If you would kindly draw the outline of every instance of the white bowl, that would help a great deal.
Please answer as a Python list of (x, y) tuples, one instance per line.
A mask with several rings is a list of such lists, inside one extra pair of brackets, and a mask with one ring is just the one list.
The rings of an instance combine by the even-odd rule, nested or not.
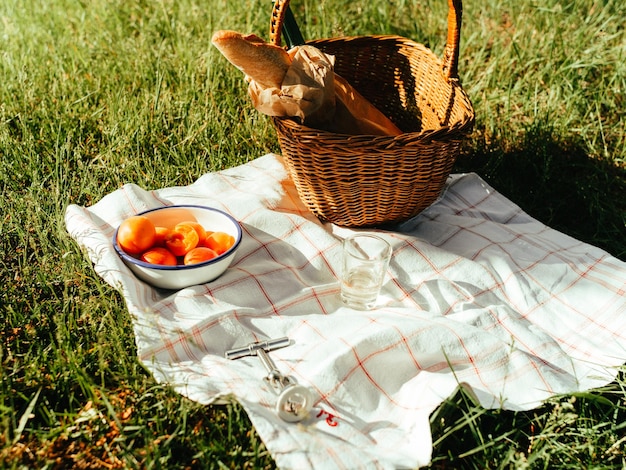
[(190, 265), (164, 266), (144, 262), (126, 253), (117, 243), (117, 228), (113, 237), (113, 244), (116, 251), (125, 263), (138, 278), (155, 287), (173, 290), (209, 282), (219, 277), (230, 265), (242, 238), (242, 232), (240, 224), (232, 217), (224, 212), (214, 208), (191, 205), (178, 205), (154, 209), (138, 214), (149, 218), (157, 226), (173, 227), (178, 223), (186, 221), (196, 221), (208, 231), (219, 231), (227, 233), (235, 238), (235, 242), (231, 248), (217, 257), (207, 261)]

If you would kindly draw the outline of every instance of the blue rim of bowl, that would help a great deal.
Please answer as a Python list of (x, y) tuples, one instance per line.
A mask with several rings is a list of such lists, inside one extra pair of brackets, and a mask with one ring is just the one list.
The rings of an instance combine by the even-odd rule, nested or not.
[(120, 227), (116, 228), (112, 241), (115, 250), (122, 259), (141, 267), (158, 270), (169, 271), (175, 271), (196, 269), (203, 266), (214, 264), (230, 256), (236, 249), (239, 245), (242, 239), (242, 229), (240, 223), (230, 215), (223, 211), (212, 207), (196, 205), (173, 205), (171, 206), (164, 206), (144, 211), (135, 215), (139, 216), (152, 212), (174, 208), (193, 208), (211, 211), (221, 214), (233, 222), (237, 230), (237, 236), (234, 245), (226, 251), (215, 258), (199, 263), (188, 265), (182, 265), (170, 266), (147, 263), (130, 255), (123, 251), (117, 242), (117, 234)]

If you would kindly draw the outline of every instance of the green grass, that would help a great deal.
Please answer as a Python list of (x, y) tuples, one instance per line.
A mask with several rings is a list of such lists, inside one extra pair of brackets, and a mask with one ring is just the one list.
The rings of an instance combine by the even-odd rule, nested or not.
[[(157, 384), (137, 361), (130, 319), (120, 295), (101, 280), (65, 230), (63, 215), (68, 203), (90, 205), (128, 181), (149, 189), (189, 184), (202, 174), (239, 164), (279, 148), (270, 122), (250, 107), (242, 76), (210, 46), (210, 36), (219, 28), (267, 35), (270, 4), (268, 0), (154, 0), (5, 0), (0, 3), (0, 283), (0, 466), (6, 468), (187, 468), (271, 468), (275, 465), (239, 405), (202, 407)], [(626, 260), (626, 28), (626, 4), (621, 0), (472, 0), (466, 0), (459, 72), (476, 109), (476, 128), (454, 171), (475, 171), (537, 219)], [(435, 444), (433, 468), (619, 468), (626, 466), (626, 382), (623, 373), (608, 387), (573, 396), (557, 397), (539, 409), (524, 413), (483, 410), (462, 392), (451, 398), (432, 417)], [(417, 40), (441, 55), (446, 29), (444, 0), (320, 0), (294, 0), (293, 9), (306, 38), (394, 32)]]

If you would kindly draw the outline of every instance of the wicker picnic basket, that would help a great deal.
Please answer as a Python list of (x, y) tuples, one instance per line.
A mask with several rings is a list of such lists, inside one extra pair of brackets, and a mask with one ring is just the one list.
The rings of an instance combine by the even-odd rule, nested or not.
[[(372, 227), (399, 222), (417, 215), (438, 198), (458, 156), (461, 144), (474, 125), (474, 114), (472, 103), (460, 85), (457, 70), (462, 9), (461, 0), (449, 0), (447, 42), (442, 60), (423, 45), (399, 36), (378, 35), (315, 40), (306, 43), (336, 57), (334, 70), (392, 120), (404, 133), (398, 136), (344, 135), (311, 128), (291, 118), (272, 118), (286, 165), (302, 201), (321, 220), (348, 227)], [(270, 23), (270, 43), (281, 45), (281, 29), (290, 0), (275, 0)]]

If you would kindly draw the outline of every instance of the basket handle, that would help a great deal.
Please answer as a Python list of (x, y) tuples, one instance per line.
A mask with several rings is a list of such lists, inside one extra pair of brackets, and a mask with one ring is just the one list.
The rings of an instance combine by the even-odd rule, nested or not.
[(281, 33), (287, 11), (289, 6), (290, 0), (273, 0), (273, 7), (270, 19), (270, 28), (269, 35), (270, 43), (281, 47)]
[[(443, 64), (443, 74), (449, 79), (458, 79), (458, 61), (460, 41), (460, 35), (462, 20), (462, 0), (448, 0), (447, 33), (447, 39), (442, 60)], [(273, 8), (270, 20), (270, 31), (269, 33), (270, 43), (279, 46), (281, 45), (281, 32), (288, 10), (290, 0), (274, 0)]]
[(448, 26), (447, 39), (442, 60), (443, 62), (443, 74), (449, 79), (458, 79), (458, 62), (460, 42), (460, 36), (462, 20), (462, 0), (448, 0), (448, 11), (447, 22)]

